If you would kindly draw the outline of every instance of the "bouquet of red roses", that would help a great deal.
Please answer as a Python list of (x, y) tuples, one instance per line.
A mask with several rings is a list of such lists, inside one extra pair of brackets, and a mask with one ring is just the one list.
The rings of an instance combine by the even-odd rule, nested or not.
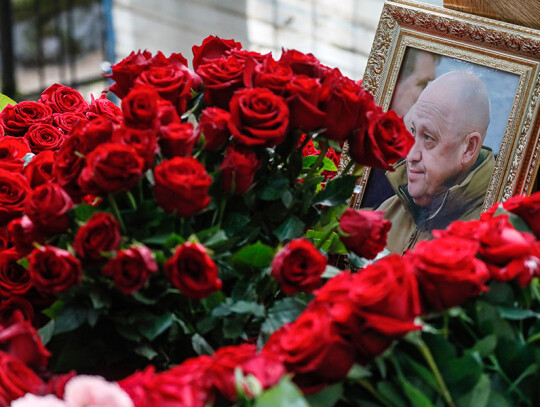
[[(489, 279), (516, 282), (533, 291), (538, 270), (538, 248), (535, 237), (512, 226), (518, 217), (488, 216), (478, 225), (458, 224), (405, 256), (388, 256), (358, 271), (340, 271), (328, 260), (331, 255), (348, 255), (352, 263), (361, 266), (360, 258), (374, 259), (384, 247), (389, 224), (379, 212), (351, 210), (348, 205), (362, 165), (391, 169), (391, 164), (405, 156), (413, 140), (394, 112), (384, 112), (358, 83), (321, 64), (313, 55), (285, 49), (279, 59), (245, 50), (236, 41), (210, 37), (193, 48), (193, 71), (181, 54), (135, 52), (112, 67), (110, 91), (121, 99), (120, 108), (102, 96), (87, 103), (76, 90), (56, 84), (45, 90), (39, 100), (7, 105), (0, 115), (0, 405), (29, 406), (111, 406), (308, 405), (378, 403), (400, 406), (429, 399), (452, 405), (455, 394), (468, 397), (487, 381), (481, 373), (458, 393), (461, 376), (447, 384), (442, 376), (457, 369), (450, 361), (441, 374), (429, 350), (428, 336), (446, 323), (441, 313), (485, 292)], [(510, 207), (533, 228), (538, 205), (522, 200)], [(523, 394), (524, 379), (507, 375), (511, 394)], [(415, 372), (425, 383), (402, 380), (404, 368)], [(342, 154), (343, 167), (336, 177), (336, 154)], [(472, 346), (459, 336), (459, 353)], [(413, 342), (424, 360), (409, 352)], [(532, 292), (528, 306), (538, 303)], [(526, 336), (536, 337), (535, 325)]]

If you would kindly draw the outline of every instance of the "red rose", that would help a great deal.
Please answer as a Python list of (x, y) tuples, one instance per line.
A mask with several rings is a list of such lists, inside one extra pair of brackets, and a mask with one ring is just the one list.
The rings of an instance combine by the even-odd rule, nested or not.
[(384, 112), (378, 107), (367, 112), (365, 126), (360, 126), (353, 136), (349, 140), (349, 144), (350, 148), (349, 152), (354, 161), (363, 165), (390, 170), (392, 169), (392, 165), (400, 159), (405, 157), (414, 143), (414, 139), (405, 127), (403, 120), (392, 111)]
[(218, 270), (216, 265), (207, 253), (205, 247), (199, 244), (187, 242), (179, 246), (172, 257), (165, 263), (165, 273), (170, 282), (185, 295), (194, 299), (201, 299), (206, 297), (212, 293), (221, 289), (222, 284), (218, 277)]
[(139, 86), (132, 89), (122, 101), (121, 106), (125, 123), (129, 126), (143, 128), (150, 128), (154, 126), (158, 111), (158, 101), (160, 98), (158, 93), (154, 87), (146, 85), (148, 86)]
[[(495, 280), (505, 282), (512, 280), (516, 280), (520, 285), (521, 287), (525, 287), (529, 285), (533, 277), (540, 275), (540, 249), (537, 249), (539, 254), (537, 255), (530, 255), (517, 258), (512, 260), (506, 265), (499, 267), (488, 265), (491, 275)], [(535, 242), (537, 247), (540, 243), (540, 242)]]
[(381, 353), (391, 344), (392, 340), (400, 337), (412, 330), (421, 328), (414, 324), (414, 319), (422, 313), (417, 280), (413, 268), (407, 260), (397, 255), (389, 255), (361, 270), (352, 277), (349, 296), (352, 306), (352, 317), (348, 322), (350, 336), (357, 350), (357, 362), (365, 363)]
[(47, 182), (51, 182), (55, 180), (53, 173), (53, 167), (55, 160), (55, 152), (48, 150), (37, 153), (23, 170), (23, 174), (27, 179), (29, 184), (32, 189)]
[(25, 204), (25, 212), (39, 230), (44, 233), (51, 234), (59, 234), (64, 232), (68, 229), (70, 220), (68, 214), (69, 209), (73, 206), (72, 198), (56, 183), (48, 183), (37, 187), (30, 195)]
[(211, 60), (219, 58), (225, 55), (225, 52), (231, 49), (242, 49), (242, 44), (231, 39), (230, 40), (224, 39), (214, 36), (209, 36), (203, 40), (203, 43), (199, 46), (194, 45), (192, 48), (193, 56), (193, 66), (195, 71), (198, 71), (198, 68), (201, 63), (205, 63)]
[(104, 76), (111, 78), (115, 83), (107, 89), (107, 90), (112, 92), (121, 99), (124, 98), (132, 87), (134, 82), (138, 75), (154, 63), (151, 52), (146, 50), (141, 53), (140, 49), (137, 53), (133, 52), (121, 61), (115, 64), (111, 68), (112, 73)]
[(489, 228), (489, 224), (485, 221), (472, 219), (468, 221), (455, 221), (450, 224), (445, 230), (434, 230), (432, 234), (436, 237), (442, 237), (450, 235), (470, 240), (477, 241), (484, 235)]
[(0, 326), (8, 326), (18, 321), (33, 321), (35, 313), (34, 314), (34, 309), (31, 303), (23, 297), (16, 296), (1, 300), (0, 303)]
[(60, 113), (68, 112), (77, 113), (83, 113), (88, 108), (88, 104), (77, 90), (69, 87), (58, 84), (54, 84), (42, 92), (41, 97), (39, 101), (51, 108), (53, 112)]
[(243, 87), (243, 76), (245, 68), (245, 61), (233, 56), (228, 56), (210, 60), (210, 61), (198, 67), (197, 72), (200, 76), (205, 86), (205, 90), (204, 97), (205, 101), (208, 106), (216, 106), (223, 109), (228, 109), (231, 98), (236, 90)]
[(286, 325), (274, 333), (262, 351), (278, 355), (281, 359), (288, 371), (293, 373), (295, 383), (306, 393), (311, 393), (317, 391), (331, 383), (344, 379), (353, 364), (355, 356), (354, 347), (340, 335), (333, 323), (328, 306), (319, 305), (311, 307), (302, 313), (294, 323)]
[(194, 158), (175, 157), (156, 166), (154, 171), (155, 183), (154, 189), (156, 201), (168, 213), (175, 213), (181, 217), (185, 217), (193, 215), (206, 207), (210, 201), (208, 194), (208, 190), (211, 184), (212, 179), (207, 173), (204, 167)]
[(316, 249), (312, 243), (305, 239), (295, 239), (290, 242), (279, 251), (275, 256), (273, 260), (271, 274), (280, 284), (280, 286), (284, 293), (290, 295), (299, 292), (305, 292), (310, 293), (321, 285), (321, 276), (325, 269), (327, 264), (326, 258)]
[(321, 303), (330, 306), (330, 310), (332, 319), (340, 329), (341, 334), (349, 334), (349, 330), (345, 325), (350, 322), (350, 319), (353, 313), (353, 305), (350, 300), (349, 295), (353, 282), (352, 283), (354, 276), (348, 270), (340, 273), (329, 280), (319, 289), (315, 291), (316, 296), (312, 303)]
[(190, 122), (180, 123), (175, 122), (165, 126), (160, 126), (160, 134), (159, 143), (162, 154), (167, 158), (180, 157), (186, 157), (191, 156), (194, 146), (199, 136), (194, 131), (193, 126)]
[(530, 196), (519, 196), (513, 197), (503, 203), (504, 209), (513, 213), (523, 219), (535, 235), (537, 239), (540, 239), (540, 192), (536, 192)]
[(16, 250), (12, 248), (0, 252), (0, 294), (4, 297), (11, 297), (25, 294), (32, 286), (30, 275), (27, 269), (17, 263), (19, 261), (20, 257)]
[(64, 374), (55, 374), (50, 377), (47, 382), (41, 393), (42, 394), (52, 394), (56, 396), (61, 399), (63, 399), (66, 383), (78, 374), (73, 370)]
[(107, 252), (116, 251), (120, 245), (121, 238), (118, 221), (112, 215), (102, 212), (94, 214), (85, 225), (79, 228), (74, 239), (73, 247), (78, 256), (84, 259), (95, 260), (99, 260), (103, 259), (102, 252)]
[(193, 85), (193, 78), (191, 73), (184, 65), (183, 67), (172, 64), (167, 66), (153, 67), (141, 73), (134, 83), (137, 85), (148, 85), (154, 88), (158, 92), (159, 96), (171, 102), (177, 109), (180, 115), (185, 112), (187, 104), (191, 98), (191, 89)]
[(146, 282), (152, 273), (157, 272), (158, 268), (157, 264), (153, 258), (152, 253), (146, 246), (134, 246), (128, 249), (119, 251), (116, 256), (109, 261), (102, 270), (104, 275), (112, 277), (116, 288), (124, 294), (130, 294), (140, 289)]
[(27, 393), (38, 393), (44, 383), (36, 374), (19, 359), (5, 352), (0, 351), (0, 406), (4, 407), (8, 407), (12, 401), (23, 396)]
[(93, 120), (99, 117), (105, 117), (111, 121), (116, 124), (120, 124), (123, 118), (122, 112), (120, 108), (111, 101), (112, 100), (107, 99), (106, 95), (102, 94), (99, 98), (95, 99), (93, 95), (91, 95), (91, 103), (88, 109), (85, 113), (86, 117), (90, 120)]
[(244, 80), (247, 87), (254, 87), (267, 88), (276, 94), (283, 95), (286, 90), (286, 86), (293, 78), (293, 72), (290, 66), (282, 63), (276, 62), (271, 55), (266, 55), (262, 63), (256, 63), (256, 61), (252, 59), (246, 65), (246, 70), (244, 74)]
[(230, 118), (230, 114), (228, 111), (215, 107), (208, 107), (202, 111), (196, 130), (196, 135), (198, 139), (202, 135), (204, 138), (204, 149), (210, 151), (216, 151), (227, 141), (230, 135), (228, 124)]
[(0, 326), (1, 328), (9, 326), (17, 322), (24, 321), (31, 322), (34, 318), (35, 315), (33, 305), (25, 297), (19, 296), (0, 299)]
[(77, 123), (73, 128), (70, 137), (77, 136), (80, 140), (80, 148), (79, 153), (85, 155), (93, 151), (98, 146), (111, 140), (113, 132), (115, 128), (114, 122), (105, 116), (100, 116), (91, 121), (84, 120)]
[(53, 114), (52, 121), (52, 125), (58, 129), (64, 134), (70, 134), (71, 130), (75, 124), (82, 120), (86, 121), (85, 116), (81, 113), (72, 113), (68, 112), (66, 113), (57, 113)]
[(487, 289), (485, 285), (490, 276), (485, 264), (475, 257), (479, 247), (478, 243), (451, 236), (429, 241), (421, 241), (407, 257), (412, 263), (415, 268), (421, 292), (428, 308), (440, 311), (460, 305), (470, 298), (476, 296)]
[(25, 202), (30, 192), (30, 188), (27, 179), (21, 174), (8, 171), (0, 168), (0, 224), (6, 225), (11, 220), (21, 215), (24, 207)]
[(0, 113), (0, 124), (4, 129), (6, 135), (11, 136), (23, 136), (31, 125), (50, 122), (52, 117), (52, 109), (42, 103), (30, 101), (23, 101), (13, 106), (8, 104)]
[(82, 269), (79, 260), (72, 255), (68, 251), (47, 245), (33, 250), (29, 256), (29, 270), (33, 284), (38, 290), (47, 293), (58, 293), (66, 291), (71, 287), (80, 283), (82, 276)]
[(374, 259), (378, 253), (384, 249), (386, 245), (387, 234), (391, 227), (391, 222), (383, 218), (384, 214), (382, 211), (356, 210), (348, 208), (342, 216), (339, 223), (340, 229), (348, 235), (339, 237), (348, 250), (352, 251), (357, 255), (369, 259)]
[(509, 221), (508, 215), (501, 215), (486, 221), (489, 228), (480, 238), (479, 256), (489, 264), (499, 265), (503, 265), (514, 259), (531, 254), (532, 244), (535, 240), (534, 236), (529, 233), (517, 231)]
[(127, 127), (119, 127), (113, 132), (112, 141), (116, 143), (131, 146), (144, 161), (143, 171), (148, 169), (153, 165), (156, 152), (158, 148), (156, 131), (152, 129), (142, 129)]
[[(237, 401), (237, 393), (235, 377), (235, 369), (241, 369), (244, 375), (253, 375), (259, 382), (264, 390), (276, 384), (282, 376), (286, 373), (283, 364), (275, 357), (268, 353), (257, 353), (256, 345), (246, 344), (242, 344), (235, 346), (228, 346), (219, 348), (213, 355), (214, 360), (208, 371), (214, 385), (223, 397), (230, 401)], [(244, 389), (249, 397), (254, 395), (249, 393), (249, 389)]]
[(323, 69), (322, 68), (319, 60), (311, 53), (306, 54), (293, 49), (291, 50), (283, 50), (279, 62), (289, 65), (295, 74), (300, 75), (305, 75), (312, 78), (317, 78), (321, 77)]
[(234, 138), (244, 145), (270, 147), (278, 145), (285, 140), (287, 133), (289, 121), (289, 110), (283, 98), (272, 93), (270, 90), (262, 88), (253, 88), (240, 90), (235, 93), (230, 102), (230, 107), (231, 117), (229, 123), (229, 128)]
[(77, 184), (78, 177), (85, 164), (85, 158), (82, 156), (84, 147), (80, 137), (78, 134), (73, 134), (66, 138), (62, 146), (54, 158), (52, 172), (52, 176), (70, 195), (74, 200), (78, 199), (82, 194), (80, 188)]
[(58, 150), (61, 146), (64, 140), (64, 136), (61, 131), (52, 125), (48, 124), (37, 124), (30, 127), (24, 136), (28, 143), (32, 152), (36, 154), (41, 151), (46, 150)]
[(325, 137), (341, 142), (349, 138), (358, 127), (358, 118), (364, 114), (368, 105), (372, 102), (372, 96), (359, 85), (350, 79), (344, 76), (336, 68), (328, 73), (322, 83), (320, 98), (319, 109), (324, 112), (325, 116), (323, 126), (326, 130)]
[(47, 366), (48, 360), (51, 354), (44, 346), (35, 328), (27, 321), (18, 321), (6, 327), (0, 328), (0, 346), (2, 350), (16, 357), (29, 366), (38, 368)]
[(0, 227), (0, 251), (7, 249), (10, 244), (10, 239), (9, 232), (7, 228), (8, 227)]
[(310, 77), (303, 75), (293, 77), (291, 81), (286, 86), (286, 99), (290, 112), (290, 126), (294, 129), (301, 129), (305, 131), (313, 131), (322, 128), (325, 120), (325, 113), (321, 111), (318, 107), (322, 87), (319, 79)]
[(10, 238), (14, 245), (17, 252), (22, 256), (23, 256), (30, 252), (34, 249), (34, 242), (43, 243), (45, 239), (43, 235), (39, 232), (30, 218), (26, 215), (19, 218), (14, 219), (10, 221), (7, 227), (9, 232)]
[(26, 140), (21, 137), (6, 136), (1, 138), (0, 139), (0, 168), (13, 172), (21, 172), (25, 163), (25, 156), (30, 152), (30, 148)]
[(254, 151), (248, 148), (241, 146), (232, 145), (227, 148), (224, 159), (220, 166), (222, 173), (223, 190), (239, 195), (245, 193), (252, 186), (256, 171), (260, 166), (261, 162)]
[(86, 156), (87, 165), (82, 171), (79, 178), (78, 183), (82, 190), (92, 194), (109, 193), (129, 190), (137, 184), (143, 173), (144, 161), (137, 153), (133, 147), (115, 143), (106, 143), (100, 145), (94, 150)]

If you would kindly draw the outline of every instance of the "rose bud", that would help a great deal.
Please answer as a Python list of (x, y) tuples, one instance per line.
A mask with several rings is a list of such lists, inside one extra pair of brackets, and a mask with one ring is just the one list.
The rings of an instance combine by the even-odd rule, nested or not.
[(79, 260), (67, 251), (59, 248), (47, 245), (33, 250), (29, 256), (29, 270), (32, 281), (37, 290), (47, 293), (59, 293), (67, 290), (81, 281), (82, 277), (82, 269)]
[(55, 183), (47, 183), (39, 186), (33, 190), (25, 204), (25, 212), (40, 232), (48, 234), (59, 234), (64, 232), (68, 229), (70, 220), (68, 214), (69, 209), (73, 206), (72, 199), (62, 187)]
[(152, 273), (157, 272), (158, 268), (157, 264), (153, 258), (152, 253), (146, 246), (134, 246), (128, 249), (119, 251), (116, 256), (109, 261), (102, 270), (103, 275), (112, 277), (116, 288), (124, 294), (130, 294), (140, 289), (146, 282)]
[(11, 241), (13, 242), (15, 248), (19, 254), (24, 255), (30, 252), (34, 249), (34, 242), (41, 243), (45, 242), (45, 238), (40, 232), (29, 217), (27, 215), (17, 218), (9, 222), (8, 226), (7, 226)]
[(224, 159), (219, 168), (222, 172), (223, 189), (228, 192), (238, 195), (245, 193), (251, 187), (256, 173), (261, 163), (254, 151), (245, 147), (232, 145), (227, 148)]
[(44, 346), (35, 328), (27, 321), (18, 321), (0, 330), (0, 348), (23, 361), (27, 365), (33, 367), (46, 367), (49, 358), (51, 354)]
[(202, 44), (199, 46), (194, 45), (192, 48), (193, 56), (193, 66), (195, 71), (197, 71), (200, 64), (224, 56), (227, 51), (233, 49), (242, 49), (242, 44), (231, 39), (223, 39), (211, 35), (203, 40)]
[(29, 271), (17, 263), (21, 257), (15, 249), (11, 248), (0, 252), (0, 295), (3, 297), (10, 297), (23, 295), (29, 291), (32, 286), (32, 282)]
[(327, 264), (325, 256), (320, 253), (311, 242), (305, 239), (295, 239), (290, 242), (279, 251), (275, 256), (272, 263), (271, 274), (276, 280), (285, 294), (290, 295), (299, 292), (303, 292), (310, 293), (319, 288), (322, 282), (321, 276), (325, 269)]
[(212, 178), (207, 173), (203, 165), (194, 158), (175, 157), (175, 158), (163, 162), (155, 167), (154, 173), (155, 179), (155, 185), (154, 189), (156, 201), (167, 213), (175, 213), (181, 217), (185, 217), (193, 215), (206, 207), (210, 201), (208, 190), (212, 182)]
[(183, 123), (176, 123), (174, 122), (166, 126), (161, 126), (160, 129), (159, 145), (162, 153), (166, 158), (181, 157), (187, 157), (191, 156), (195, 144), (199, 136), (194, 131), (193, 125), (189, 122)]
[(204, 145), (204, 149), (210, 151), (216, 151), (227, 141), (230, 135), (230, 132), (228, 128), (228, 123), (230, 118), (230, 114), (228, 111), (215, 107), (208, 107), (201, 112), (201, 115), (195, 132), (197, 137), (203, 136), (205, 141)]
[(80, 258), (90, 260), (103, 260), (103, 252), (107, 252), (116, 251), (120, 245), (121, 239), (119, 222), (111, 215), (103, 212), (93, 214), (87, 223), (79, 228), (74, 239), (73, 246), (76, 253)]
[(219, 280), (217, 266), (207, 253), (206, 248), (200, 244), (187, 242), (179, 246), (172, 257), (165, 264), (165, 273), (171, 284), (177, 288), (185, 295), (193, 299), (201, 299), (206, 297), (212, 293), (221, 289), (223, 283)]
[(339, 223), (340, 229), (347, 235), (339, 237), (347, 249), (359, 256), (368, 259), (374, 259), (378, 253), (385, 248), (387, 235), (391, 227), (391, 222), (383, 218), (384, 213), (382, 211), (356, 210), (348, 208), (342, 216)]

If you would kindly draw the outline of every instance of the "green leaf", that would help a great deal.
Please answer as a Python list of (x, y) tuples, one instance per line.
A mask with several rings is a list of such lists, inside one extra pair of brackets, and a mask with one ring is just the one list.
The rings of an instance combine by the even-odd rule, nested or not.
[(403, 378), (401, 378), (400, 382), (405, 394), (411, 403), (411, 407), (434, 407), (434, 406), (425, 394), (407, 380)]
[(93, 214), (100, 211), (99, 209), (90, 205), (85, 203), (81, 203), (73, 208), (72, 211), (76, 219), (82, 222), (86, 222)]
[(486, 374), (482, 374), (479, 380), (470, 392), (456, 400), (458, 407), (482, 407), (491, 406), (488, 402), (490, 398), (491, 388), (491, 383), (489, 378)]
[(54, 320), (50, 320), (49, 322), (37, 331), (38, 334), (43, 344), (44, 345), (48, 345), (47, 344), (52, 338), (54, 333), (55, 327), (55, 322)]
[(489, 399), (487, 405), (490, 407), (515, 407), (515, 405), (511, 403), (500, 393), (496, 391), (492, 391), (491, 390)]
[(314, 197), (313, 204), (320, 204), (326, 206), (337, 206), (346, 202), (352, 194), (357, 181), (357, 176), (346, 175), (337, 177), (326, 183), (326, 187)]
[(354, 364), (347, 374), (347, 378), (351, 380), (357, 380), (372, 376), (372, 372), (367, 368), (359, 365), (358, 364)]
[(196, 334), (193, 335), (192, 340), (192, 345), (195, 352), (199, 355), (212, 355), (214, 352), (213, 348), (209, 345), (207, 341), (200, 335), (196, 333)]
[(407, 401), (403, 398), (401, 394), (398, 390), (393, 384), (388, 381), (380, 381), (377, 385), (377, 389), (380, 394), (385, 399), (389, 401), (394, 405), (399, 407), (408, 405)]
[(54, 334), (59, 334), (72, 331), (76, 329), (82, 325), (86, 321), (87, 315), (87, 309), (83, 308), (69, 307), (63, 309), (61, 313), (55, 320), (55, 329)]
[(7, 105), (11, 105), (14, 106), (18, 103), (16, 102), (7, 96), (3, 94), (0, 94), (0, 111), (2, 111)]
[(29, 267), (29, 261), (27, 257), (21, 257), (17, 262), (17, 264), (21, 266), (26, 269), (30, 268)]
[[(336, 166), (332, 160), (327, 157), (323, 157), (323, 163), (322, 167), (319, 172), (321, 172), (325, 170), (330, 171), (336, 171), (338, 170)], [(318, 158), (318, 155), (314, 155), (310, 156), (307, 156), (303, 158), (303, 169), (308, 169), (314, 165)]]
[(104, 290), (99, 289), (98, 287), (94, 287), (89, 291), (90, 298), (92, 302), (93, 308), (97, 309), (108, 308), (110, 307), (112, 302), (110, 297), (108, 293)]
[(256, 399), (254, 407), (309, 407), (309, 405), (298, 388), (294, 385), (288, 377), (285, 377), (275, 386), (266, 391)]
[(232, 212), (234, 213), (227, 214), (223, 222), (223, 226), (225, 231), (229, 236), (233, 236), (244, 229), (251, 221), (249, 214), (245, 213), (240, 213)]
[(265, 307), (255, 302), (242, 301), (238, 301), (230, 306), (230, 310), (235, 313), (242, 314), (252, 314), (259, 317), (263, 317), (265, 314)]
[(240, 337), (243, 333), (244, 328), (249, 318), (249, 315), (241, 314), (236, 314), (223, 320), (223, 334), (224, 338), (229, 339), (236, 339)]
[(297, 238), (303, 235), (306, 227), (305, 223), (298, 218), (294, 215), (290, 215), (278, 228), (273, 231), (274, 235), (281, 241)]
[(310, 406), (311, 407), (327, 407), (334, 406), (337, 401), (339, 400), (343, 393), (343, 383), (339, 383), (334, 385), (328, 386), (322, 390), (315, 393), (310, 394), (305, 397)]
[(153, 348), (148, 345), (143, 345), (134, 349), (135, 353), (139, 355), (144, 357), (150, 361), (155, 358), (158, 354)]
[(531, 229), (530, 228), (524, 220), (518, 216), (514, 214), (510, 214), (509, 218), (509, 222), (513, 225), (515, 229), (521, 232), (525, 232), (532, 233)]
[(138, 331), (146, 338), (151, 341), (164, 332), (171, 326), (173, 321), (173, 314), (168, 312), (161, 315), (157, 315), (149, 313), (140, 313), (133, 315), (130, 319), (132, 323), (136, 325)]
[(269, 336), (283, 325), (297, 319), (299, 315), (303, 312), (306, 306), (306, 303), (295, 297), (288, 297), (274, 303), (274, 304), (268, 311), (268, 315), (261, 327), (261, 332)]
[(497, 345), (497, 335), (488, 335), (483, 338), (477, 341), (474, 345), (467, 353), (477, 352), (483, 357), (487, 357), (496, 349)]
[(268, 180), (268, 181), (260, 191), (258, 195), (260, 199), (270, 201), (276, 200), (282, 197), (284, 193), (288, 188), (289, 184), (289, 180), (282, 175), (276, 175)]
[(232, 257), (232, 264), (236, 267), (246, 267), (261, 268), (268, 267), (271, 263), (275, 253), (275, 249), (258, 241), (257, 243), (244, 247)]
[(426, 367), (422, 364), (418, 362), (408, 355), (404, 353), (403, 357), (407, 365), (411, 369), (428, 385), (435, 390), (439, 391), (439, 387), (432, 371)]
[(329, 278), (327, 279), (334, 277), (342, 272), (343, 271), (331, 265), (327, 265), (322, 275), (320, 276), (323, 278)]
[(511, 320), (522, 320), (530, 318), (535, 318), (540, 319), (540, 314), (528, 309), (512, 308), (498, 307), (499, 313), (501, 317)]

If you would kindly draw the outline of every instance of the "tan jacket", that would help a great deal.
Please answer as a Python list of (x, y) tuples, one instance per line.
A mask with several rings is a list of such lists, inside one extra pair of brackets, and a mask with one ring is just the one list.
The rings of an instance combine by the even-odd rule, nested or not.
[(396, 194), (382, 203), (378, 210), (383, 210), (385, 213), (384, 217), (393, 223), (388, 235), (387, 248), (391, 253), (402, 253), (408, 249), (412, 249), (419, 240), (429, 240), (433, 238), (431, 231), (435, 229), (444, 229), (454, 220), (468, 220), (479, 218), (487, 189), (495, 166), (494, 154), (488, 149), (482, 148), (481, 152), (476, 164), (462, 183), (452, 187), (447, 191), (439, 208), (433, 213), (422, 219), (421, 210), (412, 200), (407, 191), (407, 174), (405, 161), (398, 164), (394, 172), (387, 172), (387, 176)]

